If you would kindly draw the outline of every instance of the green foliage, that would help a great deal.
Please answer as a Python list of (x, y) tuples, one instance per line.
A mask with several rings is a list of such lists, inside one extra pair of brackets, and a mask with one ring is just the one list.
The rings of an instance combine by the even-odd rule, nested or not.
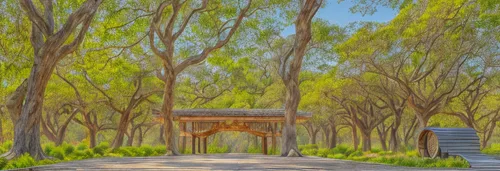
[(262, 153), (262, 151), (260, 147), (250, 146), (249, 148), (248, 146), (247, 153), (251, 153), (255, 154), (258, 153)]
[[(154, 149), (156, 155), (162, 155), (166, 153), (166, 147), (161, 145), (160, 146), (156, 146), (152, 148)], [(187, 149), (186, 150), (187, 152)]]
[(54, 148), (47, 154), (58, 159), (63, 160), (65, 159), (65, 153), (62, 147), (58, 147)]
[(63, 146), (62, 146), (64, 150), (64, 154), (67, 155), (68, 155), (74, 152), (75, 149), (76, 148), (68, 144), (63, 144)]
[(76, 149), (80, 151), (84, 151), (84, 150), (88, 149), (88, 145), (84, 143), (81, 143), (77, 145)]
[(414, 167), (427, 167), (425, 168), (433, 167), (456, 168), (468, 168), (469, 164), (461, 158), (457, 157), (452, 157), (445, 159), (437, 159), (423, 158), (419, 157), (417, 151), (409, 151), (405, 153), (397, 153), (390, 151), (382, 151), (379, 149), (374, 148), (369, 152), (364, 153), (359, 150), (355, 151), (354, 149), (343, 144), (341, 144), (336, 147), (331, 149), (323, 148), (318, 149), (316, 145), (302, 145), (298, 147), (302, 150), (302, 154), (306, 155), (322, 157), (336, 159), (344, 159), (356, 161), (379, 163), (401, 166)]
[(1, 159), (0, 157), (0, 169), (4, 168), (8, 163), (8, 160), (2, 157)]
[(483, 149), (482, 152), (487, 154), (496, 155), (500, 155), (500, 143), (498, 144), (491, 144), (491, 146)]
[(109, 148), (109, 143), (105, 142), (101, 142), (101, 143), (92, 149), (94, 154), (104, 155)]
[(2, 169), (9, 169), (22, 168), (35, 166), (37, 164), (35, 160), (27, 153), (24, 154), (13, 160), (9, 161), (7, 165)]
[(208, 147), (207, 152), (212, 154), (215, 153), (227, 153), (229, 152), (229, 148), (228, 145), (224, 145), (223, 147), (219, 147), (214, 143), (213, 143), (209, 146)]

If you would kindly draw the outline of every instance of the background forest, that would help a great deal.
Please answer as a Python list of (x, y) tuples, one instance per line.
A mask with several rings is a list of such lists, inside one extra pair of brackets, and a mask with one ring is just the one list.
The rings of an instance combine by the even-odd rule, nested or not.
[[(311, 41), (308, 45), (299, 79), (301, 95), (299, 110), (314, 113), (313, 118), (297, 126), (298, 145), (315, 144), (321, 148), (350, 147), (355, 150), (404, 152), (414, 150), (417, 132), (425, 127), (471, 127), (478, 132), (482, 148), (490, 149), (489, 153), (500, 153), (500, 120), (500, 23), (499, 4), (493, 0), (403, 0), (374, 4), (370, 1), (361, 1), (350, 9), (370, 16), (378, 6), (390, 7), (400, 11), (390, 22), (354, 22), (345, 26), (339, 26), (318, 18), (313, 19)], [(150, 24), (159, 5), (156, 1), (104, 1), (97, 11), (80, 46), (57, 64), (46, 88), (40, 128), (42, 144), (51, 146), (84, 144), (91, 148), (103, 144), (116, 149), (125, 146), (159, 146), (165, 144), (163, 121), (151, 111), (161, 109), (167, 71), (162, 69), (162, 58), (156, 57), (153, 47), (161, 40), (149, 38)], [(242, 108), (246, 109), (285, 108), (285, 86), (279, 74), (281, 67), (280, 55), (285, 53), (293, 43), (294, 35), (284, 35), (283, 31), (294, 25), (298, 4), (294, 1), (256, 1), (228, 43), (212, 51), (205, 61), (187, 68), (175, 78), (174, 109), (209, 108)], [(0, 136), (1, 152), (7, 151), (14, 137), (14, 122), (18, 119), (9, 108), (11, 96), (29, 75), (33, 62), (33, 48), (30, 41), (31, 23), (26, 16), (20, 15), (21, 7), (17, 1), (7, 0), (0, 3)], [(208, 3), (205, 11), (194, 16), (176, 41), (173, 62), (179, 63), (204, 50), (203, 48), (220, 41), (226, 20), (234, 18), (245, 4), (238, 1), (221, 0)], [(260, 143), (254, 135), (225, 131), (209, 138), (209, 153), (232, 152), (260, 153)], [(77, 9), (82, 1), (57, 1), (54, 7), (54, 25), (61, 28), (71, 11)], [(188, 15), (186, 8), (201, 6), (199, 2), (189, 1), (179, 15)], [(304, 154), (317, 153), (304, 151), (309, 147), (301, 146)], [(116, 140), (123, 136), (121, 143)], [(158, 44), (159, 48), (169, 48)]]

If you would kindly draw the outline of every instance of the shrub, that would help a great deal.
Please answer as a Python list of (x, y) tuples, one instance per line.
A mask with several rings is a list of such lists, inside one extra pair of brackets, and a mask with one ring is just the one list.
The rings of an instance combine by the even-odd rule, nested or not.
[(341, 144), (339, 145), (338, 145), (334, 148), (332, 149), (333, 153), (337, 154), (339, 153), (344, 154), (348, 151), (349, 147), (347, 145)]
[(75, 148), (72, 146), (67, 144), (63, 146), (65, 155), (69, 155), (69, 154), (73, 153)]
[[(159, 146), (157, 146), (153, 147), (153, 149), (157, 155), (161, 155), (166, 153), (166, 147), (161, 145)], [(185, 151), (189, 150), (191, 149), (187, 149)]]
[(9, 140), (10, 141), (6, 141), (0, 146), (4, 148), (3, 149), (7, 150), (6, 151), (12, 148), (12, 146), (13, 142)]
[(262, 152), (261, 149), (262, 148), (251, 146), (247, 149), (247, 153), (261, 153)]
[(218, 147), (218, 146), (214, 144), (209, 146), (208, 147), (207, 152), (210, 153), (228, 153), (229, 151), (229, 147), (226, 145), (225, 145), (222, 147)]
[(35, 166), (36, 164), (35, 160), (27, 153), (24, 154), (17, 158), (8, 162), (8, 164), (2, 169), (7, 169), (5, 170), (11, 169), (22, 168)]
[(107, 153), (103, 156), (106, 157), (122, 157), (124, 156), (118, 153)]
[(347, 157), (343, 154), (330, 154), (326, 157), (330, 158), (339, 159), (344, 159)]
[(413, 151), (408, 151), (406, 152), (406, 156), (411, 157), (419, 157), (419, 154), (417, 150), (411, 150)]
[(135, 154), (128, 149), (124, 147), (119, 148), (111, 151), (113, 152), (111, 153), (116, 153), (122, 155), (122, 156), (133, 157), (134, 155)]
[(65, 153), (63, 149), (61, 148), (63, 147), (56, 147), (52, 149), (48, 154), (53, 157), (61, 160), (64, 160), (65, 156)]
[(109, 148), (109, 143), (105, 142), (101, 142), (101, 143), (92, 149), (93, 153), (95, 154), (104, 155)]
[(4, 158), (0, 158), (0, 169), (4, 168), (7, 164), (8, 162), (8, 160)]
[(88, 149), (88, 145), (84, 143), (79, 143), (76, 148), (76, 149), (80, 151), (84, 151), (84, 150)]
[(325, 148), (322, 148), (318, 150), (317, 155), (317, 156), (322, 157), (327, 157), (328, 155), (328, 153), (329, 155), (331, 151), (329, 149)]
[(151, 146), (146, 146), (148, 145), (139, 147), (139, 150), (142, 151), (143, 156), (152, 156), (156, 153), (155, 152)]
[(496, 155), (500, 155), (500, 144), (491, 144), (491, 146), (483, 149), (482, 152), (487, 154)]
[(348, 155), (349, 158), (358, 157), (363, 155), (363, 152), (359, 150), (354, 152), (353, 152)]
[(313, 148), (311, 149), (305, 149), (301, 151), (302, 153), (302, 154), (310, 156), (315, 156), (317, 154), (318, 150), (319, 149), (315, 149)]
[(373, 148), (369, 151), (372, 153), (378, 153), (382, 152), (382, 150), (377, 148)]
[(56, 148), (54, 144), (52, 143), (47, 143), (49, 144), (45, 144), (44, 150), (45, 154), (49, 154), (50, 156), (51, 151), (55, 148)]

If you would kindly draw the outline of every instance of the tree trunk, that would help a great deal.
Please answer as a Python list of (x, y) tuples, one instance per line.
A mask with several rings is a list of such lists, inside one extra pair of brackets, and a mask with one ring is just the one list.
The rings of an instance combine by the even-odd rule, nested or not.
[(137, 128), (139, 129), (138, 141), (137, 142), (137, 147), (140, 147), (142, 145), (143, 139), (143, 132), (142, 127)]
[(162, 123), (160, 126), (159, 136), (159, 140), (161, 144), (165, 144), (165, 140), (164, 135), (165, 135), (164, 130), (165, 132), (164, 126)]
[(119, 124), (117, 130), (115, 138), (113, 142), (112, 147), (114, 149), (116, 149), (122, 146), (123, 144), (125, 134), (127, 130), (127, 128), (129, 124), (129, 117), (131, 112), (129, 111), (125, 111), (120, 118)]
[(166, 69), (165, 68), (166, 73), (165, 74), (167, 78), (165, 82), (165, 87), (164, 91), (162, 111), (164, 116), (164, 120), (165, 136), (166, 141), (165, 142), (167, 148), (166, 155), (180, 155), (175, 139), (174, 130), (173, 112), (174, 91), (176, 77), (174, 73), (174, 71), (170, 71)]
[(354, 150), (358, 150), (359, 146), (359, 139), (357, 133), (357, 129), (356, 125), (352, 124), (351, 125), (352, 135), (352, 139), (354, 147)]
[(286, 92), (285, 115), (285, 120), (282, 135), (282, 139), (281, 156), (287, 156), (291, 149), (297, 152), (301, 156), (300, 152), (298, 149), (296, 131), (296, 114), (299, 102), (300, 102), (300, 92), (298, 80), (298, 73), (297, 76), (293, 78), (286, 83)]
[(35, 62), (32, 68), (28, 81), (28, 87), (25, 102), (22, 107), (22, 111), (20, 116), (16, 123), (15, 123), (14, 140), (13, 146), (9, 153), (3, 156), (10, 159), (28, 152), (34, 159), (39, 160), (46, 158), (40, 144), (40, 122), (42, 115), (42, 111), (45, 89), (54, 67), (50, 66), (42, 65), (41, 61), (42, 60), (35, 56)]
[(97, 131), (95, 129), (91, 128), (89, 129), (88, 130), (88, 134), (90, 143), (89, 146), (90, 148), (94, 148), (97, 144), (96, 137)]
[(361, 131), (362, 137), (362, 142), (363, 142), (362, 146), (362, 150), (365, 151), (370, 151), (371, 149), (371, 137), (370, 133), (372, 132), (367, 132)]
[(133, 144), (134, 139), (136, 130), (135, 128), (132, 128), (129, 136), (128, 137), (127, 142), (127, 146), (132, 146)]
[(390, 132), (389, 146), (391, 151), (395, 152), (399, 151), (399, 148), (400, 144), (397, 132), (401, 123), (401, 117), (398, 117), (396, 116), (393, 126), (389, 129), (391, 129)]
[(330, 145), (330, 139), (331, 141), (330, 136), (330, 132), (331, 132), (329, 128), (328, 129), (328, 125), (324, 126), (322, 128), (324, 135), (324, 137), (325, 145), (329, 147)]
[(4, 141), (3, 130), (2, 120), (0, 117), (0, 143), (1, 145)]
[(318, 131), (317, 131), (313, 129), (309, 135), (309, 144), (316, 144), (317, 136)]
[(338, 133), (336, 128), (335, 125), (331, 125), (331, 137), (330, 142), (328, 148), (335, 148), (337, 145), (337, 135)]
[(386, 140), (386, 136), (387, 136), (385, 131), (383, 128), (381, 131), (381, 129), (377, 127), (377, 133), (378, 133), (381, 145), (383, 151), (387, 151), (388, 150)]

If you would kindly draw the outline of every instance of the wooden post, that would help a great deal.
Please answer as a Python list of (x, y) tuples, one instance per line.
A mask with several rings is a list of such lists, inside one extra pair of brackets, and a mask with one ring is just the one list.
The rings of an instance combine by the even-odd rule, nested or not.
[(197, 148), (199, 154), (200, 152), (201, 154), (201, 141), (200, 137), (197, 137), (198, 141), (198, 150)]
[(195, 154), (196, 151), (195, 147), (196, 149), (196, 143), (195, 145), (196, 138), (193, 134), (192, 139), (192, 154)]
[(195, 154), (196, 150), (196, 143), (195, 145), (196, 137), (192, 134), (195, 132), (194, 123), (195, 122), (191, 122), (191, 126), (192, 128), (191, 132), (192, 138), (192, 154)]
[(266, 136), (262, 136), (262, 150), (264, 155), (267, 155), (267, 137)]
[(183, 122), (182, 125), (182, 129), (184, 132), (184, 136), (182, 138), (182, 148), (181, 146), (182, 153), (184, 153), (186, 149), (186, 145), (187, 137), (186, 138), (187, 125), (186, 127), (187, 123), (185, 122)]
[(204, 152), (202, 153), (207, 154), (207, 137), (204, 137), (203, 140), (204, 145), (202, 146), (204, 146), (203, 149)]
[(272, 140), (271, 138), (272, 144), (272, 152), (275, 153), (276, 151), (276, 144), (277, 146), (276, 142), (277, 144), (276, 139), (277, 127), (277, 123), (275, 123), (277, 122), (273, 123), (272, 132)]

